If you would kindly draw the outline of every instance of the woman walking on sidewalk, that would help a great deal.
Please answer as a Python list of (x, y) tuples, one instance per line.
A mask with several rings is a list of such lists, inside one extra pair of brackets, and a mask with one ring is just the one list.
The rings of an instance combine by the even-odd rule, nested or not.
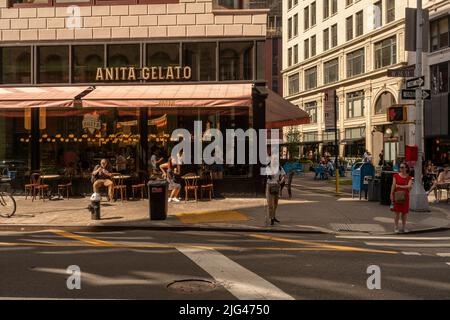
[[(409, 212), (409, 202), (410, 196), (409, 194), (412, 187), (412, 177), (408, 174), (409, 168), (405, 162), (400, 165), (400, 172), (394, 175), (390, 198), (391, 200), (391, 209), (395, 214), (395, 226), (394, 233), (403, 232), (407, 232), (406, 228), (407, 216)], [(399, 229), (399, 224), (400, 216), (402, 221), (402, 229)]]

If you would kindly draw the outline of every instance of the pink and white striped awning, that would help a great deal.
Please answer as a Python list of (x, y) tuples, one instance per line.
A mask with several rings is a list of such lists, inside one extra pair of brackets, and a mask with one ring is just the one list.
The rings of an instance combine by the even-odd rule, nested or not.
[(104, 107), (162, 107), (166, 108), (181, 107), (230, 107), (235, 106), (250, 107), (252, 104), (252, 84), (184, 84), (180, 85), (157, 85), (115, 86), (98, 86), (91, 92), (82, 98), (82, 103), (83, 107), (93, 108)]
[(30, 107), (63, 108), (73, 107), (76, 97), (89, 88), (85, 86), (83, 87), (72, 86), (70, 87), (5, 87), (0, 88), (0, 108), (26, 108)]

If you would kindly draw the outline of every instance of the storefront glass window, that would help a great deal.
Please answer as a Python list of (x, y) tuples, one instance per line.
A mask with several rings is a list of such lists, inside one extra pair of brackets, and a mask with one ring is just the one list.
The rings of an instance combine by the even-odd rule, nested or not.
[[(190, 107), (173, 109), (167, 108), (152, 108), (148, 110), (148, 124), (149, 160), (154, 153), (158, 159), (162, 157), (167, 161), (172, 149), (177, 142), (170, 141), (170, 136), (173, 131), (178, 128), (183, 128), (188, 130), (192, 135), (194, 132), (194, 121), (201, 121), (204, 138), (208, 129), (218, 129), (222, 131), (224, 139), (224, 160), (226, 157), (226, 136), (225, 129), (235, 129), (239, 128), (245, 130), (249, 129), (249, 108), (230, 107), (206, 109), (204, 108), (191, 108)], [(185, 161), (192, 163), (180, 165), (181, 174), (192, 173), (202, 174), (200, 171), (209, 169), (214, 172), (215, 179), (220, 179), (229, 176), (249, 176), (251, 171), (249, 166), (245, 164), (224, 164), (202, 165), (194, 164), (193, 151), (193, 145), (192, 143), (191, 154), (183, 154)], [(204, 141), (202, 145), (204, 149), (210, 142)], [(235, 155), (234, 156), (237, 160), (237, 154), (235, 149)]]
[(0, 49), (0, 83), (9, 84), (27, 84), (31, 83), (31, 47), (4, 47)]
[(253, 42), (227, 42), (220, 44), (220, 81), (239, 80), (253, 80)]
[(13, 187), (17, 187), (24, 184), (30, 167), (30, 161), (29, 151), (31, 136), (31, 109), (7, 109), (9, 110), (2, 109), (0, 112), (0, 173), (5, 175), (10, 172), (9, 176), (13, 179), (12, 184)]
[(38, 47), (38, 83), (69, 83), (69, 46), (44, 46), (42, 47)]
[(40, 109), (45, 112), (45, 122), (41, 121), (40, 132), (41, 164), (41, 170), (46, 173), (55, 173), (62, 174), (69, 169), (79, 176), (90, 177), (90, 173), (96, 164), (103, 158), (107, 158), (113, 166), (113, 171), (119, 171), (115, 166), (117, 154), (123, 155), (127, 159), (126, 171), (132, 174), (139, 170), (139, 162), (137, 158), (137, 152), (140, 139), (139, 132), (139, 109), (114, 108), (94, 109), (77, 109), (67, 110)]
[(73, 46), (73, 82), (78, 83), (83, 83), (94, 82), (96, 77), (96, 72), (97, 68), (104, 66), (104, 45), (83, 45), (81, 46)]
[(147, 57), (146, 61), (148, 66), (160, 66), (164, 67), (171, 66), (180, 66), (180, 55), (179, 51), (180, 45), (177, 43), (162, 43), (158, 44), (147, 44)]
[(107, 63), (108, 67), (131, 67), (140, 68), (140, 48), (139, 44), (116, 44), (112, 45), (107, 45)]
[(191, 80), (198, 81), (216, 81), (216, 43), (187, 43), (183, 45), (183, 66), (187, 66), (191, 67), (192, 72), (192, 76)]
[(434, 95), (442, 93), (447, 93), (449, 90), (449, 69), (448, 62), (447, 62), (431, 66), (431, 88), (432, 92)]

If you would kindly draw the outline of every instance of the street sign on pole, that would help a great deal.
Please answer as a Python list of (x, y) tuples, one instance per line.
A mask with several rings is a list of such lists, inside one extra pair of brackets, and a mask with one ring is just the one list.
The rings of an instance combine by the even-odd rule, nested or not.
[[(402, 93), (402, 99), (405, 100), (415, 100), (416, 98), (416, 90), (412, 89), (413, 90), (403, 89), (401, 93)], [(422, 100), (431, 100), (431, 90), (422, 90)]]
[(413, 89), (423, 87), (425, 84), (425, 77), (423, 76), (419, 77), (418, 77), (411, 79), (407, 80), (406, 83), (406, 88), (409, 89)]
[(387, 72), (387, 76), (390, 77), (402, 77), (407, 78), (416, 76), (415, 75), (415, 65), (410, 65), (412, 66), (407, 66), (402, 68), (394, 69), (388, 69)]

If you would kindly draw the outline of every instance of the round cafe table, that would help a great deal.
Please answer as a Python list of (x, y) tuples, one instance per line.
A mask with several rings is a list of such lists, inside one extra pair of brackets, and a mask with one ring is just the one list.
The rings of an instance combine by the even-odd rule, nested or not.
[(47, 174), (45, 175), (41, 175), (40, 177), (42, 185), (43, 184), (48, 184), (49, 186), (48, 197), (50, 201), (53, 197), (55, 192), (55, 187), (60, 179), (61, 177), (61, 175), (55, 174)]

